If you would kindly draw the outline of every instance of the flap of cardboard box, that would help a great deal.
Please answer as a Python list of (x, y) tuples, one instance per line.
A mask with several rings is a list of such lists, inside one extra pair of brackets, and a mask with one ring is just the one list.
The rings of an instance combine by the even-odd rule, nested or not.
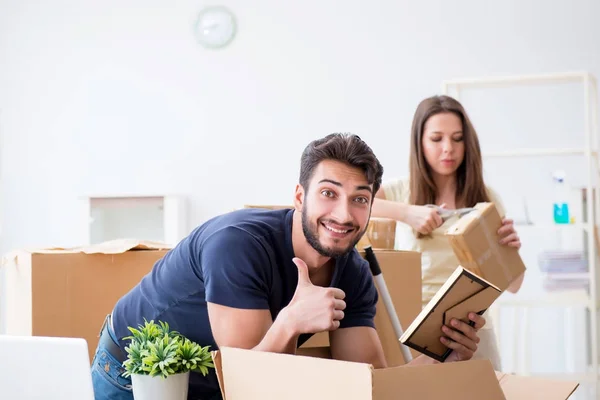
[(344, 362), (327, 359), (222, 347), (218, 352), (214, 352), (215, 366), (220, 365), (221, 371), (217, 370), (225, 400), (233, 400), (242, 399), (247, 400), (278, 399), (295, 400), (315, 398), (371, 399), (372, 391), (372, 368), (368, 364)]
[(26, 249), (14, 251), (7, 254), (2, 258), (4, 262), (14, 260), (20, 254), (26, 253), (29, 254), (58, 254), (75, 253), (98, 254), (119, 254), (135, 250), (168, 250), (173, 247), (164, 243), (154, 241), (131, 239), (127, 239), (114, 240), (92, 245), (86, 246), (67, 248), (58, 247), (34, 249)]
[(507, 400), (529, 400), (533, 399), (556, 400), (567, 400), (575, 391), (579, 387), (579, 383), (565, 380), (552, 380), (540, 378), (520, 376), (496, 372), (497, 378), (504, 393)]
[(65, 250), (69, 252), (80, 252), (90, 254), (102, 253), (105, 254), (116, 254), (123, 253), (127, 251), (138, 250), (167, 250), (173, 247), (165, 243), (147, 240), (129, 239), (118, 239), (88, 246), (70, 249)]
[(416, 399), (476, 400), (504, 400), (505, 398), (496, 378), (491, 362), (487, 360), (475, 360), (477, 361), (445, 363), (415, 366), (403, 366), (374, 370), (373, 395), (373, 400), (394, 400), (399, 398)]
[(401, 366), (384, 369), (375, 369), (369, 364), (239, 349), (223, 347), (213, 355), (225, 400), (250, 399), (284, 399), (291, 400), (313, 398), (332, 398), (364, 400), (390, 400), (400, 398), (442, 398), (450, 400), (467, 400), (472, 399), (501, 400), (505, 399), (490, 362), (486, 360), (418, 366)]

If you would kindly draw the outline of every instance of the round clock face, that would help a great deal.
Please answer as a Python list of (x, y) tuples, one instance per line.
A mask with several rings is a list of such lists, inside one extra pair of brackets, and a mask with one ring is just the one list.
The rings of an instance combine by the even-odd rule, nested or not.
[(236, 23), (233, 14), (225, 7), (216, 6), (206, 8), (199, 13), (194, 29), (197, 40), (204, 46), (210, 48), (219, 48), (224, 47), (232, 41), (236, 33)]

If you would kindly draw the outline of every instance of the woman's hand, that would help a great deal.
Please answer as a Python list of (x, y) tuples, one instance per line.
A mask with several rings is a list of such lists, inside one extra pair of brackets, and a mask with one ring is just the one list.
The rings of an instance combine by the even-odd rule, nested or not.
[(513, 220), (504, 218), (502, 221), (502, 225), (497, 232), (501, 239), (500, 238), (499, 244), (506, 245), (520, 249), (521, 245), (520, 239), (515, 229)]
[[(443, 221), (436, 208), (430, 207), (412, 205), (406, 214), (406, 223), (408, 224), (419, 233), (426, 235), (430, 233), (442, 225)], [(439, 207), (445, 207), (443, 205)]]

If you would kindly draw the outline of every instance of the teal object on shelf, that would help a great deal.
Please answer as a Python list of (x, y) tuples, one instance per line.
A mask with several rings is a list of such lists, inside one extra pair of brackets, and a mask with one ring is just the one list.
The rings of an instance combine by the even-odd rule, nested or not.
[(570, 222), (568, 203), (554, 203), (554, 222), (558, 224), (569, 224)]

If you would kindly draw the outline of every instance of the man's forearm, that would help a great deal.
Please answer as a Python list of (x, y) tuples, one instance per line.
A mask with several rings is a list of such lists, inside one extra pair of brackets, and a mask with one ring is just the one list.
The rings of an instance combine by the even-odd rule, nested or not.
[(275, 320), (259, 344), (252, 349), (254, 350), (279, 353), (295, 354), (297, 343), (297, 335), (292, 326), (291, 322), (282, 311)]

